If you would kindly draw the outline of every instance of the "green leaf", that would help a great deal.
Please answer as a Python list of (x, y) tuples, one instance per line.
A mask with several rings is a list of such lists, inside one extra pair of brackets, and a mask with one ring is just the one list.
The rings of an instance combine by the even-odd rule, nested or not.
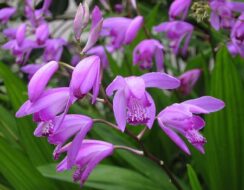
[(4, 107), (0, 106), (0, 131), (5, 139), (11, 143), (15, 143), (18, 145), (16, 142), (19, 140), (19, 135), (18, 133), (16, 124), (15, 119), (12, 114), (7, 111)]
[[(136, 172), (131, 170), (118, 167), (109, 165), (101, 164), (94, 169), (94, 170), (89, 177), (88, 181), (84, 184), (84, 186), (93, 188), (97, 188), (103, 190), (112, 190), (116, 189), (121, 190), (136, 190), (140, 189), (147, 190), (157, 190), (163, 189), (157, 185), (147, 178)], [(61, 173), (57, 173), (55, 168), (57, 167), (54, 164), (50, 165), (42, 166), (38, 167), (39, 170), (44, 176), (59, 180), (72, 182), (72, 171), (66, 171)]]
[[(16, 121), (19, 133), (20, 138), (20, 142), (23, 146), (27, 153), (30, 159), (34, 165), (42, 165), (52, 160), (50, 154), (51, 156), (51, 148), (48, 144), (45, 139), (42, 139), (34, 137), (33, 132), (35, 128), (35, 126), (30, 117), (24, 117), (26, 118), (17, 119)], [(14, 112), (16, 112), (19, 108), (27, 99), (26, 86), (22, 81), (22, 80), (18, 78), (16, 74), (12, 73), (10, 69), (2, 63), (0, 61), (0, 78), (2, 78), (4, 82), (10, 102)]]
[(49, 180), (44, 178), (29, 161), (29, 160), (23, 153), (18, 150), (14, 148), (8, 143), (2, 139), (0, 139), (0, 150), (1, 154), (0, 159), (0, 170), (2, 174), (14, 188), (14, 189), (19, 190), (23, 190), (44, 189), (56, 189), (55, 186), (50, 183)]
[(199, 182), (196, 174), (194, 170), (189, 163), (188, 165), (187, 163), (187, 171), (191, 186), (192, 190), (202, 190), (201, 186)]
[(205, 170), (205, 176), (207, 176), (207, 183), (210, 189), (219, 189), (223, 190), (236, 189), (244, 189), (244, 177), (243, 173), (244, 169), (244, 137), (243, 139), (244, 131), (244, 103), (243, 94), (244, 90), (240, 75), (236, 68), (236, 64), (226, 48), (221, 48), (217, 54), (215, 65), (212, 75), (209, 95), (211, 95), (224, 101), (227, 106), (222, 110), (206, 117), (206, 126), (204, 130), (204, 134), (209, 142), (206, 145), (206, 152), (205, 156), (201, 156), (199, 161), (196, 163), (201, 163), (200, 167)]

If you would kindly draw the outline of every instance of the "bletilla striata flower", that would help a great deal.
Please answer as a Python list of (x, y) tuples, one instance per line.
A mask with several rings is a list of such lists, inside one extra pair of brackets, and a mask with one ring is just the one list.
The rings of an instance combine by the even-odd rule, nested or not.
[(16, 62), (21, 64), (22, 63), (26, 63), (32, 50), (33, 49), (37, 47), (36, 43), (32, 40), (26, 38), (26, 28), (27, 28), (26, 24), (21, 24), (17, 29), (13, 29), (8, 32), (7, 32), (10, 38), (11, 36), (11, 39), (2, 46), (3, 49), (8, 50), (16, 57)]
[(218, 30), (222, 28), (227, 29), (231, 29), (233, 26), (235, 22), (235, 18), (234, 17), (233, 12), (243, 12), (244, 10), (244, 3), (240, 2), (231, 2), (223, 0), (224, 1), (214, 0), (210, 2), (211, 13), (210, 18), (210, 22), (212, 26), (215, 30)]
[(50, 12), (48, 10), (52, 2), (52, 0), (44, 0), (43, 2), (43, 6), (39, 9), (35, 9), (35, 2), (32, 0), (25, 0), (25, 8), (24, 6), (25, 15), (28, 19), (32, 25), (33, 27), (37, 27), (43, 23), (45, 22), (44, 16), (49, 16), (50, 14)]
[(28, 85), (28, 95), (29, 99), (20, 107), (16, 114), (16, 117), (22, 117), (28, 115), (33, 114), (33, 118), (35, 122), (48, 121), (52, 120), (59, 114), (63, 113), (67, 109), (69, 104), (74, 103), (75, 99), (70, 100), (70, 91), (68, 87), (64, 87), (44, 90), (52, 75), (55, 73), (58, 68), (58, 63), (54, 61), (51, 61), (39, 69), (33, 76), (30, 81)]
[(185, 143), (177, 133), (179, 133), (185, 137), (192, 145), (202, 153), (204, 153), (204, 147), (203, 147), (207, 140), (198, 132), (205, 126), (205, 121), (199, 116), (196, 114), (207, 114), (221, 110), (225, 106), (224, 102), (218, 99), (208, 96), (204, 96), (199, 98), (190, 100), (180, 103), (176, 103), (172, 105), (167, 107), (162, 111), (158, 114), (157, 118), (159, 125), (161, 128), (177, 146), (179, 146), (185, 153), (190, 154), (190, 151)]
[(7, 23), (12, 15), (15, 14), (16, 10), (16, 8), (12, 7), (6, 7), (8, 8), (4, 8), (0, 9), (0, 22), (3, 24)]
[(184, 39), (184, 44), (181, 51), (183, 55), (185, 55), (187, 51), (191, 37), (193, 30), (193, 26), (190, 24), (186, 22), (182, 21), (173, 21), (169, 22), (165, 22), (153, 28), (157, 32), (165, 32), (167, 37), (168, 38), (170, 42), (170, 46), (173, 50), (174, 53), (177, 54), (180, 52), (180, 45), (183, 39)]
[[(54, 159), (58, 159), (59, 155), (58, 152), (60, 147), (62, 147), (68, 140), (74, 136), (74, 139), (73, 139), (68, 151), (67, 150), (68, 163), (68, 167), (71, 168), (78, 153), (80, 147), (85, 137), (90, 130), (93, 124), (93, 120), (87, 116), (75, 114), (67, 114), (63, 120), (62, 116), (58, 116), (53, 119), (54, 120), (44, 122), (40, 122), (34, 133), (35, 136), (40, 137), (44, 136), (48, 137), (48, 139), (49, 143), (57, 145), (57, 147), (54, 153)], [(62, 120), (62, 122), (59, 121)]]
[(136, 37), (138, 32), (142, 26), (143, 22), (143, 18), (142, 16), (138, 16), (133, 19), (128, 18), (124, 17), (120, 17), (108, 18), (104, 20), (101, 33), (101, 36), (109, 37), (110, 39), (110, 43), (108, 46), (111, 51), (112, 51), (116, 50), (120, 48), (124, 45), (130, 44), (135, 38)]
[(239, 53), (243, 58), (244, 56), (244, 25), (244, 21), (243, 23), (244, 17), (244, 13), (242, 13), (242, 14), (238, 19), (232, 29), (231, 34), (231, 43), (228, 44), (228, 48), (230, 52), (234, 55), (238, 54)]
[(174, 20), (179, 19), (184, 20), (187, 16), (189, 8), (191, 4), (191, 0), (174, 0), (170, 7), (169, 12), (169, 16), (171, 20)]
[(172, 89), (177, 88), (180, 84), (179, 80), (166, 74), (158, 72), (154, 72), (152, 73), (148, 73), (141, 76), (132, 76), (124, 78), (121, 76), (117, 76), (107, 88), (106, 91), (107, 95), (111, 96), (115, 90), (116, 92), (113, 101), (113, 109), (116, 121), (120, 130), (124, 132), (127, 123), (134, 125), (141, 125), (139, 124), (145, 125), (149, 128), (151, 128), (153, 124), (155, 117), (156, 111), (154, 102), (151, 96), (145, 89), (150, 87), (162, 89)]
[(73, 71), (71, 80), (70, 85), (70, 89), (72, 94), (77, 98), (83, 98), (89, 91), (93, 90), (93, 96), (92, 100), (93, 104), (95, 102), (99, 92), (100, 86), (101, 81), (100, 70), (101, 65), (99, 57), (95, 55), (84, 58), (80, 61), (76, 66)]
[[(83, 142), (80, 146), (78, 150), (78, 153), (74, 160), (74, 165), (76, 166), (76, 170), (73, 174), (73, 180), (76, 181), (80, 181), (81, 186), (82, 186), (89, 176), (89, 175), (96, 166), (100, 162), (104, 159), (109, 156), (113, 154), (114, 146), (111, 144), (103, 141), (93, 140), (83, 140)], [(68, 157), (66, 156), (62, 162), (57, 166), (57, 171), (59, 172), (70, 169), (68, 166)], [(69, 149), (69, 145), (58, 151), (60, 152), (64, 152)]]
[(163, 49), (164, 48), (162, 44), (158, 41), (154, 39), (147, 39), (142, 41), (135, 47), (135, 48), (133, 52), (133, 64), (139, 64), (140, 68), (143, 69), (148, 69), (152, 68), (152, 64), (154, 58), (155, 59), (157, 70), (158, 71), (162, 71), (163, 69), (164, 58)]
[(193, 69), (191, 70), (190, 70), (182, 74), (182, 75), (178, 77), (181, 83), (180, 88), (179, 86), (179, 90), (183, 95), (187, 95), (191, 93), (192, 89), (198, 80), (201, 74), (201, 70), (199, 69)]

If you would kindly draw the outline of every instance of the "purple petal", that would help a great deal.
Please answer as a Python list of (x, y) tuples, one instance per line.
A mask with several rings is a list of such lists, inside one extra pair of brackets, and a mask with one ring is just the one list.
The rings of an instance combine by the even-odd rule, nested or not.
[(189, 155), (191, 154), (187, 146), (183, 140), (179, 137), (179, 135), (169, 128), (163, 125), (163, 123), (159, 120), (161, 119), (158, 119), (159, 125), (161, 128), (174, 143), (182, 150), (187, 154)]
[(126, 95), (131, 96), (131, 93), (137, 98), (139, 99), (143, 97), (145, 94), (145, 84), (144, 80), (140, 77), (130, 76), (132, 77), (129, 77), (125, 78), (127, 86), (125, 87), (127, 87), (125, 93)]
[[(225, 104), (223, 101), (213, 97), (209, 96), (204, 96), (202, 97), (190, 100), (181, 103), (188, 105), (191, 112), (192, 111), (194, 113), (206, 113), (215, 112), (220, 110), (224, 108)], [(202, 108), (202, 112), (201, 110)]]
[(35, 32), (36, 38), (36, 40), (39, 45), (40, 45), (44, 44), (47, 39), (48, 39), (49, 35), (49, 31), (48, 24), (46, 23), (41, 24), (36, 30), (36, 34)]
[(87, 51), (91, 48), (93, 47), (91, 46), (94, 46), (98, 39), (102, 28), (103, 22), (103, 20), (101, 20), (94, 26), (95, 27), (91, 29), (87, 42), (83, 50), (82, 49), (82, 53), (88, 52)]
[(180, 86), (180, 81), (177, 79), (171, 76), (164, 73), (158, 72), (150, 72), (152, 73), (148, 73), (141, 76), (144, 79), (146, 87), (153, 87), (161, 89), (174, 89)]
[(152, 127), (155, 119), (156, 113), (156, 109), (154, 101), (150, 94), (146, 92), (146, 96), (148, 100), (151, 105), (147, 108), (147, 112), (149, 119), (149, 121), (147, 122), (147, 126), (150, 130)]
[(162, 71), (163, 73), (164, 69), (163, 67), (164, 63), (164, 57), (163, 50), (159, 48), (156, 48), (155, 53), (155, 59), (157, 71), (160, 72)]
[(93, 28), (98, 24), (101, 19), (102, 21), (102, 15), (101, 11), (98, 6), (95, 6), (95, 7), (92, 12), (92, 24), (91, 28)]
[(0, 9), (0, 21), (3, 23), (9, 22), (8, 21), (13, 14), (15, 14), (16, 10), (16, 8), (12, 7), (6, 7), (8, 8), (4, 8)]
[(124, 88), (126, 84), (124, 78), (120, 76), (117, 76), (109, 85), (106, 89), (106, 94), (109, 96), (111, 96), (115, 90), (119, 90)]
[(143, 17), (141, 16), (136, 16), (138, 17), (134, 18), (128, 27), (128, 28), (125, 35), (124, 44), (130, 44), (135, 38), (138, 32), (142, 26), (143, 22)]
[(220, 28), (220, 19), (218, 15), (216, 13), (212, 12), (210, 16), (210, 22), (213, 28), (218, 31)]
[(48, 82), (52, 76), (57, 70), (59, 66), (57, 62), (56, 61), (52, 61), (48, 63), (40, 68), (33, 76), (28, 85), (28, 95), (31, 102), (32, 102), (36, 101), (44, 90)]
[(113, 101), (113, 109), (115, 118), (119, 128), (122, 132), (124, 132), (126, 125), (126, 102), (125, 95), (123, 90), (118, 90), (115, 95)]
[(16, 39), (19, 46), (21, 46), (22, 45), (25, 38), (26, 28), (26, 24), (21, 24), (18, 29), (16, 33)]
[[(74, 114), (67, 114), (64, 119), (60, 126), (55, 125), (53, 135), (51, 135), (48, 139), (49, 143), (56, 144), (64, 144), (66, 141), (80, 130), (82, 130), (86, 128), (91, 126), (86, 124), (91, 124), (92, 122), (91, 118), (90, 118), (86, 116)], [(59, 118), (60, 120), (60, 116), (57, 120), (56, 118), (56, 125), (58, 120)]]
[(72, 167), (75, 162), (76, 157), (79, 151), (79, 149), (82, 143), (82, 141), (90, 130), (92, 126), (92, 122), (89, 122), (84, 126), (83, 127), (75, 137), (72, 142), (70, 147), (67, 153), (68, 161), (67, 167), (70, 168)]

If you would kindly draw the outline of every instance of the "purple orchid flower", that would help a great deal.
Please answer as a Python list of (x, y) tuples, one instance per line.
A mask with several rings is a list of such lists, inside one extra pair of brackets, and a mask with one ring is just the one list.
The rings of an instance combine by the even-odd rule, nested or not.
[(191, 70), (190, 70), (184, 73), (180, 76), (178, 77), (181, 82), (181, 87), (180, 85), (179, 91), (184, 95), (189, 95), (192, 90), (192, 89), (198, 80), (201, 74), (201, 70), (199, 69), (193, 69)]
[(198, 132), (205, 126), (205, 121), (200, 117), (195, 114), (207, 114), (221, 110), (225, 106), (224, 102), (218, 99), (208, 96), (204, 96), (199, 98), (190, 100), (177, 104), (177, 103), (167, 107), (162, 111), (158, 114), (157, 118), (159, 125), (161, 128), (177, 146), (179, 146), (185, 153), (190, 154), (190, 152), (187, 146), (177, 133), (179, 133), (185, 137), (192, 145), (202, 153), (204, 153), (204, 147), (203, 147), (207, 140)]
[(85, 2), (82, 4), (80, 3), (77, 9), (76, 14), (74, 19), (73, 28), (76, 40), (79, 41), (80, 39), (81, 34), (84, 28), (88, 25), (90, 13), (89, 15), (89, 8), (87, 3)]
[(64, 47), (67, 43), (64, 39), (60, 38), (55, 38), (57, 39), (50, 39), (46, 40), (44, 53), (43, 54), (43, 58), (44, 62), (53, 61), (53, 60), (55, 61), (59, 61), (61, 57), (63, 50), (63, 45)]
[(102, 27), (103, 23), (103, 19), (102, 14), (100, 10), (96, 5), (92, 12), (92, 23), (90, 32), (88, 38), (87, 42), (81, 53), (85, 53), (91, 48), (92, 48), (97, 41), (99, 37)]
[(100, 58), (97, 56), (93, 55), (85, 58), (79, 62), (73, 71), (71, 80), (70, 84), (70, 88), (71, 92), (75, 97), (79, 98), (83, 98), (89, 91), (93, 89), (93, 94), (92, 103), (95, 103), (97, 97), (99, 92), (100, 82), (101, 84), (100, 67)]
[(243, 31), (244, 23), (243, 24), (244, 17), (244, 13), (242, 13), (236, 22), (232, 29), (231, 34), (231, 43), (228, 44), (228, 48), (230, 52), (234, 55), (235, 55), (239, 53), (243, 58), (244, 56), (244, 29)]
[(126, 126), (126, 122), (132, 125), (137, 125), (141, 124), (146, 125), (149, 129), (152, 127), (155, 117), (156, 111), (154, 102), (151, 96), (146, 90), (146, 88), (151, 87), (162, 89), (172, 89), (177, 88), (180, 84), (179, 80), (173, 77), (163, 73), (157, 72), (149, 73), (143, 75), (139, 77), (137, 76), (133, 76), (124, 78), (118, 75), (107, 88), (106, 91), (107, 95), (110, 96), (112, 95), (114, 91), (117, 91), (114, 97), (113, 102), (113, 109), (116, 121), (120, 130), (124, 131)]
[(210, 17), (210, 22), (212, 26), (215, 30), (219, 30), (221, 28), (229, 29), (232, 28), (235, 22), (234, 15), (233, 17), (233, 12), (243, 12), (244, 10), (244, 3), (240, 2), (231, 2), (223, 0), (224, 1), (214, 0), (210, 2), (210, 7), (212, 11)]
[[(75, 114), (67, 114), (64, 118), (61, 124), (60, 123), (61, 118), (62, 120), (62, 116), (58, 116), (53, 120), (39, 123), (34, 133), (34, 135), (38, 137), (47, 136), (48, 138), (49, 143), (57, 145), (60, 147), (65, 143), (66, 143), (68, 139), (75, 135), (75, 136), (68, 151), (67, 150), (68, 162), (68, 167), (71, 168), (78, 153), (79, 148), (81, 145), (83, 140), (87, 134), (90, 130), (93, 124), (93, 120), (90, 118), (86, 116)], [(58, 159), (59, 155), (57, 149), (56, 152), (55, 156), (54, 154), (55, 159)]]
[(6, 7), (8, 8), (4, 8), (0, 9), (0, 22), (3, 24), (7, 23), (12, 15), (15, 14), (16, 10), (16, 8), (12, 7)]
[(177, 54), (179, 53), (180, 45), (181, 41), (185, 38), (185, 41), (182, 50), (182, 54), (185, 55), (187, 51), (187, 49), (189, 45), (190, 40), (193, 30), (193, 26), (190, 24), (186, 22), (182, 21), (173, 21), (169, 22), (165, 22), (153, 28), (157, 32), (165, 32), (167, 37), (170, 41), (170, 46), (173, 50), (174, 53)]
[(15, 37), (13, 36), (11, 37), (14, 37), (2, 46), (3, 49), (8, 50), (16, 57), (16, 62), (19, 63), (26, 63), (32, 50), (33, 49), (37, 47), (37, 44), (32, 40), (28, 39), (25, 37), (26, 29), (26, 24), (21, 24), (16, 30), (12, 31), (10, 31), (11, 34), (9, 35), (14, 35), (15, 33)]
[(47, 23), (45, 23), (41, 24), (36, 30), (35, 33), (36, 37), (36, 41), (38, 45), (43, 45), (45, 43), (49, 36), (49, 28)]
[(87, 52), (88, 55), (96, 55), (100, 57), (101, 62), (102, 66), (104, 69), (108, 68), (109, 64), (108, 58), (104, 47), (102, 46), (96, 46), (92, 48), (88, 51)]
[[(76, 181), (80, 181), (81, 186), (82, 186), (89, 176), (89, 175), (99, 162), (100, 162), (107, 157), (111, 155), (112, 155), (114, 148), (112, 144), (103, 141), (93, 140), (83, 140), (83, 142), (80, 146), (76, 158), (74, 159), (75, 165), (77, 168), (73, 175), (73, 180)], [(68, 157), (65, 157), (63, 161), (57, 166), (57, 171), (60, 172), (70, 169), (68, 166)], [(67, 146), (62, 149), (70, 149)], [(59, 152), (64, 152), (64, 150), (60, 149)]]
[(174, 19), (181, 18), (179, 19), (184, 20), (187, 16), (189, 8), (191, 4), (191, 0), (174, 0), (174, 1), (171, 5), (169, 11), (169, 16), (171, 20), (176, 20)]
[(111, 38), (111, 42), (109, 46), (110, 46), (111, 51), (112, 51), (116, 50), (122, 47), (122, 45), (127, 45), (131, 43), (135, 38), (139, 30), (142, 26), (143, 22), (143, 18), (142, 16), (138, 16), (133, 19), (122, 17), (120, 17), (108, 18), (104, 20), (102, 29), (101, 34), (102, 36), (106, 36)]
[(142, 41), (135, 47), (135, 48), (133, 52), (133, 64), (139, 64), (141, 69), (148, 69), (152, 68), (153, 57), (155, 59), (157, 69), (157, 71), (161, 71), (163, 70), (164, 56), (163, 51), (164, 47), (163, 46), (159, 41), (152, 39), (147, 39)]
[(45, 23), (45, 21), (44, 16), (48, 16), (50, 14), (48, 10), (52, 2), (52, 0), (44, 0), (44, 2), (42, 8), (35, 10), (34, 6), (34, 2), (31, 0), (25, 0), (25, 14), (28, 19), (32, 25), (32, 26), (37, 27), (43, 23)]
[(68, 87), (58, 88), (51, 89), (45, 90), (45, 88), (52, 75), (55, 73), (58, 68), (58, 62), (52, 61), (40, 68), (34, 75), (31, 79), (28, 85), (28, 94), (29, 98), (20, 108), (17, 112), (15, 117), (22, 117), (28, 115), (33, 114), (34, 120), (37, 122), (53, 120), (57, 115), (62, 113), (66, 113), (69, 106), (71, 104), (76, 100), (70, 97), (70, 91)]

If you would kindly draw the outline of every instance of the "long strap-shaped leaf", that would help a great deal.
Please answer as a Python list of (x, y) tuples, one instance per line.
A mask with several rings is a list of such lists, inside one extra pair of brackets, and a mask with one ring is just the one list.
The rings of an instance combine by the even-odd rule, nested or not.
[[(48, 160), (51, 160), (51, 151), (50, 147), (44, 139), (38, 139), (33, 136), (34, 126), (34, 124), (29, 117), (27, 118), (17, 119), (17, 124), (20, 136), (19, 138), (21, 144), (25, 149), (30, 159), (35, 166), (41, 165), (47, 163)], [(27, 100), (26, 91), (26, 85), (13, 73), (11, 71), (7, 66), (0, 62), (0, 78), (3, 79), (11, 105), (14, 111), (16, 112), (22, 104), (23, 102)]]

